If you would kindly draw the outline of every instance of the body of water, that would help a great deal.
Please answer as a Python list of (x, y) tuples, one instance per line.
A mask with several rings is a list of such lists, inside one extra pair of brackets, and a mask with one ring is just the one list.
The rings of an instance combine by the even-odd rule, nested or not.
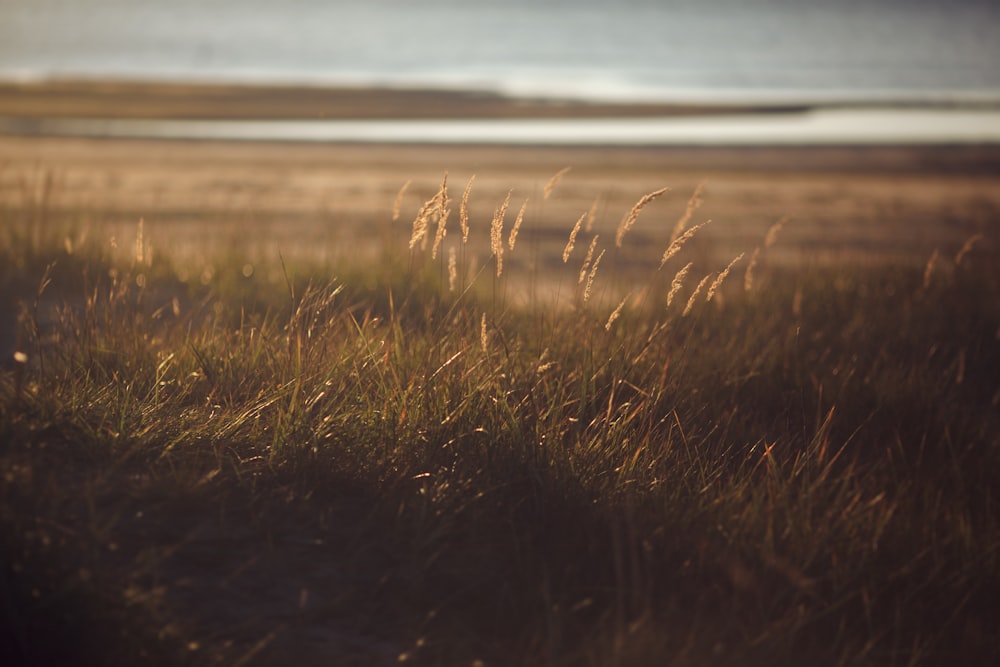
[(696, 146), (735, 146), (919, 144), (923, 145), (1000, 144), (1000, 113), (995, 111), (948, 109), (816, 109), (797, 113), (767, 113), (679, 117), (474, 120), (264, 121), (207, 120), (51, 119), (16, 120), (0, 118), (0, 134), (90, 137), (262, 141), (535, 145)]
[(1000, 4), (995, 0), (577, 0), (285, 0), (277, 3), (260, 0), (0, 0), (0, 79), (76, 78), (368, 85), (476, 89), (512, 94), (627, 101), (729, 102), (1000, 103)]

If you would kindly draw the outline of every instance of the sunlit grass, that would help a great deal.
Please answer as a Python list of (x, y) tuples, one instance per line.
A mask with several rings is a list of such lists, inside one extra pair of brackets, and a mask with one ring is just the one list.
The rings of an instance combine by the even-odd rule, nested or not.
[(8, 221), (2, 251), (4, 290), (18, 324), (0, 387), (6, 582), (10, 653), (18, 657), (73, 656), (96, 662), (281, 662), (310, 652), (300, 641), (311, 632), (330, 638), (323, 655), (434, 664), (847, 664), (984, 663), (999, 649), (992, 629), (1000, 593), (1000, 474), (1000, 288), (993, 235), (941, 252), (925, 267), (779, 269), (766, 260), (781, 227), (727, 265), (710, 266), (680, 246), (694, 231), (697, 192), (645, 283), (628, 283), (610, 269), (649, 194), (625, 215), (614, 245), (567, 219), (565, 254), (546, 283), (559, 300), (518, 298), (516, 268), (502, 263), (532, 249), (523, 235), (515, 250), (501, 201), (492, 220), (468, 220), (463, 196), (459, 222), (491, 233), (490, 257), (477, 257), (458, 230), (446, 230), (452, 203), (445, 183), (417, 213), (412, 237), (396, 239), (375, 262), (321, 265), (284, 253), (261, 259), (236, 243), (203, 248), (197, 258), (160, 247), (149, 225), (112, 244), (103, 228), (67, 229)]

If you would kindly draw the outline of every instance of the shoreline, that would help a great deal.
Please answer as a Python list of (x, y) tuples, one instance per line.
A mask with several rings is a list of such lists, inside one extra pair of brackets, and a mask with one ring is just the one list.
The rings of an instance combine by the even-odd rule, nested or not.
[(793, 146), (813, 147), (842, 146), (1000, 146), (1000, 112), (854, 109), (819, 109), (800, 113), (715, 114), (702, 116), (518, 118), (431, 118), (340, 120), (293, 120), (100, 118), (0, 117), (0, 135), (38, 137), (61, 137), (293, 143), (423, 145), (514, 145), (611, 147), (718, 146), (742, 147)]
[(194, 83), (104, 80), (55, 80), (0, 81), (0, 116), (27, 118), (82, 118), (185, 120), (289, 120), (543, 118), (653, 117), (798, 112), (811, 108), (805, 104), (710, 104), (592, 101), (550, 97), (513, 97), (490, 91), (364, 86), (324, 86), (228, 83)]
[(614, 147), (673, 146), (747, 147), (908, 146), (1000, 146), (1000, 108), (989, 105), (843, 105), (681, 104), (621, 103), (509, 97), (496, 93), (450, 90), (182, 83), (59, 80), (20, 82), (0, 81), (0, 136), (128, 139), (414, 145), (510, 145)]

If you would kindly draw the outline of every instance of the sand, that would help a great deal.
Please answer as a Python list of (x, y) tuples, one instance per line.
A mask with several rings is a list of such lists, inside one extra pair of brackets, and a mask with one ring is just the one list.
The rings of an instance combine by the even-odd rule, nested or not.
[[(529, 202), (519, 243), (533, 249), (510, 257), (535, 269), (558, 268), (567, 233), (579, 215), (595, 207), (594, 232), (610, 243), (619, 220), (642, 195), (665, 186), (672, 190), (644, 210), (616, 261), (641, 273), (656, 264), (694, 189), (703, 184), (703, 202), (691, 222), (713, 220), (692, 248), (707, 270), (759, 245), (769, 227), (781, 218), (789, 220), (767, 261), (801, 265), (833, 263), (924, 263), (935, 249), (947, 257), (977, 232), (996, 243), (1000, 212), (1000, 146), (931, 146), (675, 148), (526, 147), (140, 140), (0, 136), (0, 213), (5, 224), (43, 220), (132, 234), (139, 218), (158, 247), (177, 252), (220, 242), (252, 245), (256, 253), (309, 253), (334, 262), (375, 254), (385, 242), (405, 246), (415, 212), (448, 173), (452, 196), (457, 198), (473, 173), (473, 242), (484, 251), (494, 207), (512, 190), (511, 219), (526, 198)], [(596, 106), (508, 100), (494, 96), (428, 91), (346, 90), (56, 82), (0, 85), (0, 115), (28, 120), (41, 117), (302, 118), (317, 117), (485, 117), (606, 114), (693, 113), (693, 109), (640, 106)], [(542, 192), (551, 175), (571, 167), (547, 201)], [(410, 180), (397, 220), (390, 219), (397, 191)]]

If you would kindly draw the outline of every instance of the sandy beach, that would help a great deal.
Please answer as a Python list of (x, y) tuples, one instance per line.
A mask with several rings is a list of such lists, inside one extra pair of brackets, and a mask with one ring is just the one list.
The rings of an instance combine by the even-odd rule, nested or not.
[[(769, 260), (794, 263), (881, 262), (923, 263), (935, 249), (951, 254), (974, 234), (994, 230), (1000, 217), (1000, 146), (572, 147), (147, 140), (0, 135), (0, 210), (8, 221), (44, 210), (44, 220), (133, 228), (141, 217), (159, 245), (175, 250), (233, 238), (262, 252), (304, 252), (334, 260), (376, 250), (382, 243), (405, 243), (414, 214), (447, 175), (456, 198), (472, 175), (477, 176), (471, 199), (474, 241), (485, 245), (492, 212), (510, 190), (514, 209), (528, 199), (522, 239), (536, 250), (522, 260), (542, 267), (558, 263), (567, 232), (581, 215), (595, 208), (594, 233), (609, 239), (621, 218), (643, 194), (668, 186), (671, 191), (648, 207), (634, 229), (626, 257), (631, 268), (643, 270), (654, 264), (693, 192), (701, 185), (703, 202), (693, 221), (713, 220), (700, 240), (705, 261), (718, 262), (753, 248), (776, 220), (789, 220)], [(165, 85), (52, 83), (0, 85), (0, 115), (30, 120), (50, 117), (219, 118), (397, 117), (404, 113), (416, 117), (547, 115), (692, 113), (696, 110), (647, 106), (553, 105), (458, 93), (372, 90), (368, 91)], [(571, 167), (547, 201), (542, 192), (553, 173)], [(393, 202), (408, 181), (397, 221), (392, 220)]]

